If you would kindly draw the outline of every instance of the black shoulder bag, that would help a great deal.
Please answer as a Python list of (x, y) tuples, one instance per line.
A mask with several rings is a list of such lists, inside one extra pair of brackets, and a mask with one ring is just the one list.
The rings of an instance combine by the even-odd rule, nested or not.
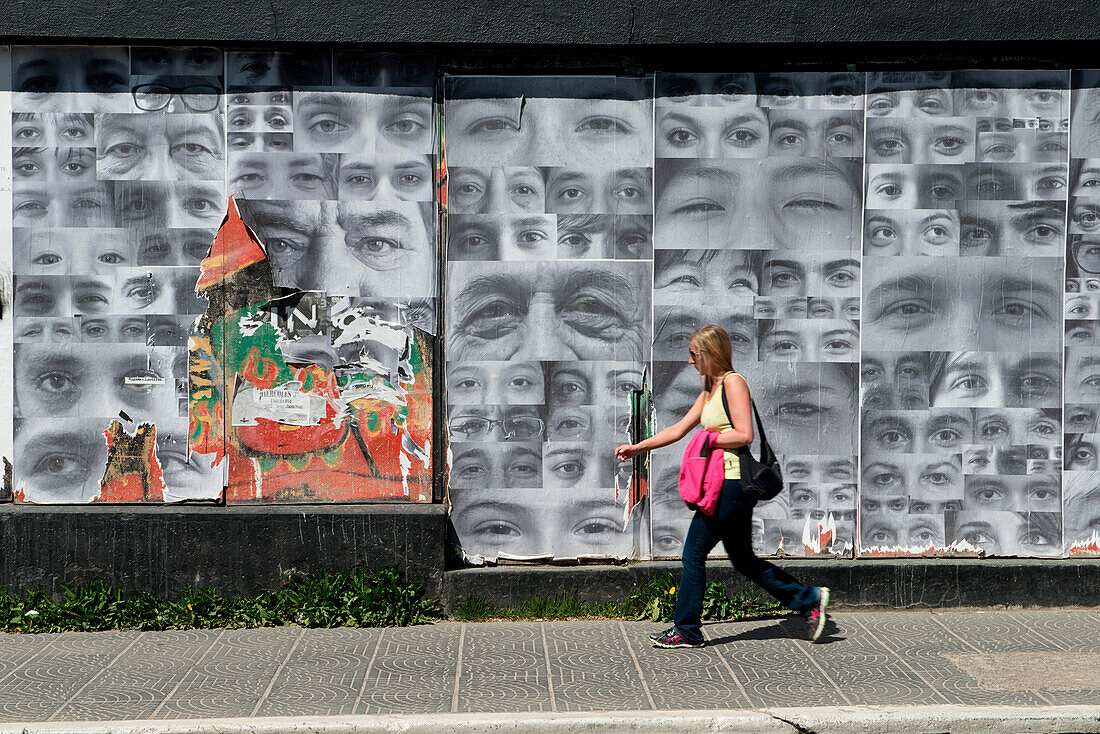
[[(750, 395), (750, 400), (760, 441), (760, 460), (752, 456), (750, 445), (739, 447), (741, 494), (756, 501), (767, 501), (777, 496), (783, 490), (783, 481), (779, 461), (769, 445), (758, 410)], [(725, 391), (724, 378), (721, 389), (724, 408), (731, 427), (733, 423)]]

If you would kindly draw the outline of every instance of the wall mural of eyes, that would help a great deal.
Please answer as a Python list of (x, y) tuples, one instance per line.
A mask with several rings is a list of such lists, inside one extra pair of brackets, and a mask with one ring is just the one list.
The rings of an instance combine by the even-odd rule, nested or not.
[[(226, 490), (215, 453), (239, 452), (250, 469), (229, 473), (230, 501), (326, 501), (333, 476), (289, 462), (259, 462), (263, 423), (229, 427), (243, 438), (202, 433), (195, 384), (211, 378), (217, 411), (238, 398), (242, 414), (264, 421), (261, 400), (226, 376), (189, 369), (227, 356), (192, 326), (210, 303), (194, 291), (230, 196), (261, 247), (272, 287), (299, 294), (328, 318), (277, 347), (289, 376), (330, 376), (347, 394), (362, 395), (337, 365), (384, 364), (396, 376), (405, 362), (368, 339), (336, 344), (340, 314), (436, 332), (436, 312), (445, 307), (446, 428), (453, 443), (451, 498), (462, 547), (471, 559), (676, 556), (691, 518), (674, 492), (681, 445), (654, 452), (644, 500), (611, 449), (628, 438), (633, 390), (651, 389), (656, 425), (675, 423), (699, 396), (699, 377), (686, 360), (691, 332), (711, 322), (729, 333), (734, 366), (749, 381), (790, 482), (789, 491), (757, 509), (752, 541), (759, 552), (795, 555), (979, 553), (1038, 557), (1100, 553), (1100, 428), (1100, 71), (662, 73), (651, 76), (447, 76), (437, 100), (435, 59), (415, 54), (192, 47), (48, 46), (11, 48), (11, 249), (0, 258), (0, 328), (12, 421), (0, 434), (0, 451), (14, 460), (17, 500), (44, 503), (213, 499)], [(149, 423), (165, 483), (136, 495), (103, 490), (104, 434), (122, 410), (127, 442)], [(377, 437), (358, 426), (304, 440), (353, 474)], [(446, 123), (448, 198), (437, 202), (439, 119)], [(262, 471), (274, 495), (254, 495), (254, 471)], [(446, 243), (436, 228), (441, 205), (447, 212)], [(286, 323), (251, 313), (244, 323)]]
[[(1069, 195), (1074, 184), (1069, 159), (1069, 73), (963, 71), (901, 80), (886, 72), (869, 77), (862, 320), (861, 415), (860, 551), (872, 555), (967, 552), (995, 555), (1051, 556), (1061, 554), (1063, 423), (1062, 315), (1057, 313), (1064, 282)], [(1084, 320), (1089, 310), (1087, 295), (1078, 302), (1066, 300), (1065, 311)], [(1076, 344), (1089, 345), (1088, 326), (1075, 330)]]
[[(647, 384), (653, 336), (653, 240), (652, 81), (620, 78), (459, 78), (450, 79), (445, 94), (449, 169), (447, 258), (448, 300), (447, 368), (451, 440), (462, 446), (461, 478), (451, 491), (459, 539), (468, 557), (514, 557), (645, 556), (649, 554), (648, 502), (631, 497), (631, 465), (614, 459), (614, 447), (628, 440), (631, 393)], [(540, 488), (539, 501), (509, 510), (529, 488)], [(475, 522), (491, 507), (498, 513), (499, 524)], [(538, 519), (543, 511), (559, 520)]]
[[(745, 75), (657, 74), (655, 103), (654, 244), (654, 399), (659, 427), (677, 421), (699, 394), (699, 377), (686, 362), (689, 336), (707, 322), (721, 325), (730, 336), (734, 368), (749, 381), (774, 447), (800, 456), (783, 456), (796, 493), (759, 506), (755, 516), (762, 521), (752, 540), (758, 553), (806, 555), (851, 552), (855, 544), (857, 383), (860, 354), (862, 173), (865, 130), (862, 75), (802, 73)], [(653, 546), (657, 556), (680, 548), (690, 514), (676, 499), (676, 473), (683, 445), (654, 452), (654, 528), (662, 527), (662, 539)]]
[[(166, 501), (222, 498), (226, 454), (237, 453), (228, 474), (228, 501), (328, 501), (343, 474), (257, 460), (240, 454), (259, 440), (253, 426), (241, 427), (241, 436), (204, 433), (234, 395), (234, 375), (192, 365), (228, 364), (221, 342), (191, 328), (211, 303), (195, 289), (231, 195), (265, 249), (275, 285), (346, 299), (344, 314), (361, 314), (436, 331), (433, 60), (410, 55), (232, 50), (204, 47), (40, 47), (12, 49), (11, 159), (12, 263), (5, 262), (0, 325), (19, 346), (3, 364), (12, 377), (15, 430), (0, 434), (4, 455), (14, 459), (16, 499), (40, 503)], [(162, 477), (135, 494), (105, 483), (103, 435), (124, 412), (117, 445), (138, 440), (136, 430), (155, 425), (155, 459)], [(339, 360), (379, 359), (379, 346), (287, 343), (287, 357), (324, 363), (332, 380)], [(389, 458), (365, 458), (356, 446), (357, 460), (381, 474)], [(269, 493), (245, 496), (257, 473), (264, 474)], [(371, 447), (379, 439), (366, 432), (346, 441)], [(341, 446), (319, 461), (340, 467)], [(31, 455), (52, 444), (57, 450), (49, 456)], [(346, 395), (359, 390), (342, 374)], [(430, 429), (430, 411), (415, 417)], [(391, 462), (400, 476), (398, 449)], [(411, 499), (424, 500), (418, 483)], [(45, 416), (63, 416), (62, 427)], [(378, 488), (393, 483), (379, 476)]]

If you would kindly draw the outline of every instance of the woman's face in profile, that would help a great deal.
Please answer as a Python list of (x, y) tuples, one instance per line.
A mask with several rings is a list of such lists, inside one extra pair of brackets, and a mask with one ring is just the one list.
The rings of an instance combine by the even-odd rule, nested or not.
[(708, 365), (709, 359), (707, 354), (700, 349), (699, 345), (693, 343), (689, 343), (689, 351), (688, 360), (689, 364), (693, 365), (699, 374), (705, 376), (708, 374)]

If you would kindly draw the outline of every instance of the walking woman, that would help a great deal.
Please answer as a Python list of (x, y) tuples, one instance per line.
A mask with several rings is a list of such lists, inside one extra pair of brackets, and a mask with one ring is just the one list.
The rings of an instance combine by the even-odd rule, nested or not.
[[(683, 419), (638, 444), (619, 446), (615, 455), (623, 462), (641, 453), (673, 444), (687, 435), (701, 423), (704, 429), (719, 434), (713, 444), (725, 450), (725, 479), (716, 511), (710, 517), (697, 510), (691, 523), (682, 551), (683, 570), (677, 594), (673, 628), (650, 637), (656, 646), (665, 648), (702, 647), (705, 643), (701, 628), (701, 614), (705, 582), (705, 562), (710, 551), (722, 540), (735, 568), (793, 610), (801, 612), (809, 627), (808, 638), (816, 642), (824, 631), (829, 588), (804, 585), (788, 573), (755, 555), (752, 546), (752, 513), (754, 501), (741, 497), (738, 448), (753, 443), (753, 428), (750, 390), (744, 378), (732, 369), (731, 342), (726, 331), (717, 325), (705, 325), (693, 332), (689, 344), (689, 361), (703, 377), (704, 389)], [(732, 423), (723, 404), (721, 391), (725, 391)]]

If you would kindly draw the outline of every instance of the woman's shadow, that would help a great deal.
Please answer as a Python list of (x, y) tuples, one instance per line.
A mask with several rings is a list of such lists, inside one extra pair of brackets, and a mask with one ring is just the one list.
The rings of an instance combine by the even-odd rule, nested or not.
[[(794, 615), (790, 615), (776, 620), (775, 624), (750, 629), (734, 634), (708, 640), (707, 646), (712, 646), (743, 641), (759, 641), (777, 639), (788, 639), (805, 640), (805, 623)], [(838, 635), (839, 629), (834, 620), (830, 616), (826, 621), (824, 632), (815, 645), (833, 644), (847, 638)], [(721, 624), (728, 622), (707, 622), (706, 625)]]

